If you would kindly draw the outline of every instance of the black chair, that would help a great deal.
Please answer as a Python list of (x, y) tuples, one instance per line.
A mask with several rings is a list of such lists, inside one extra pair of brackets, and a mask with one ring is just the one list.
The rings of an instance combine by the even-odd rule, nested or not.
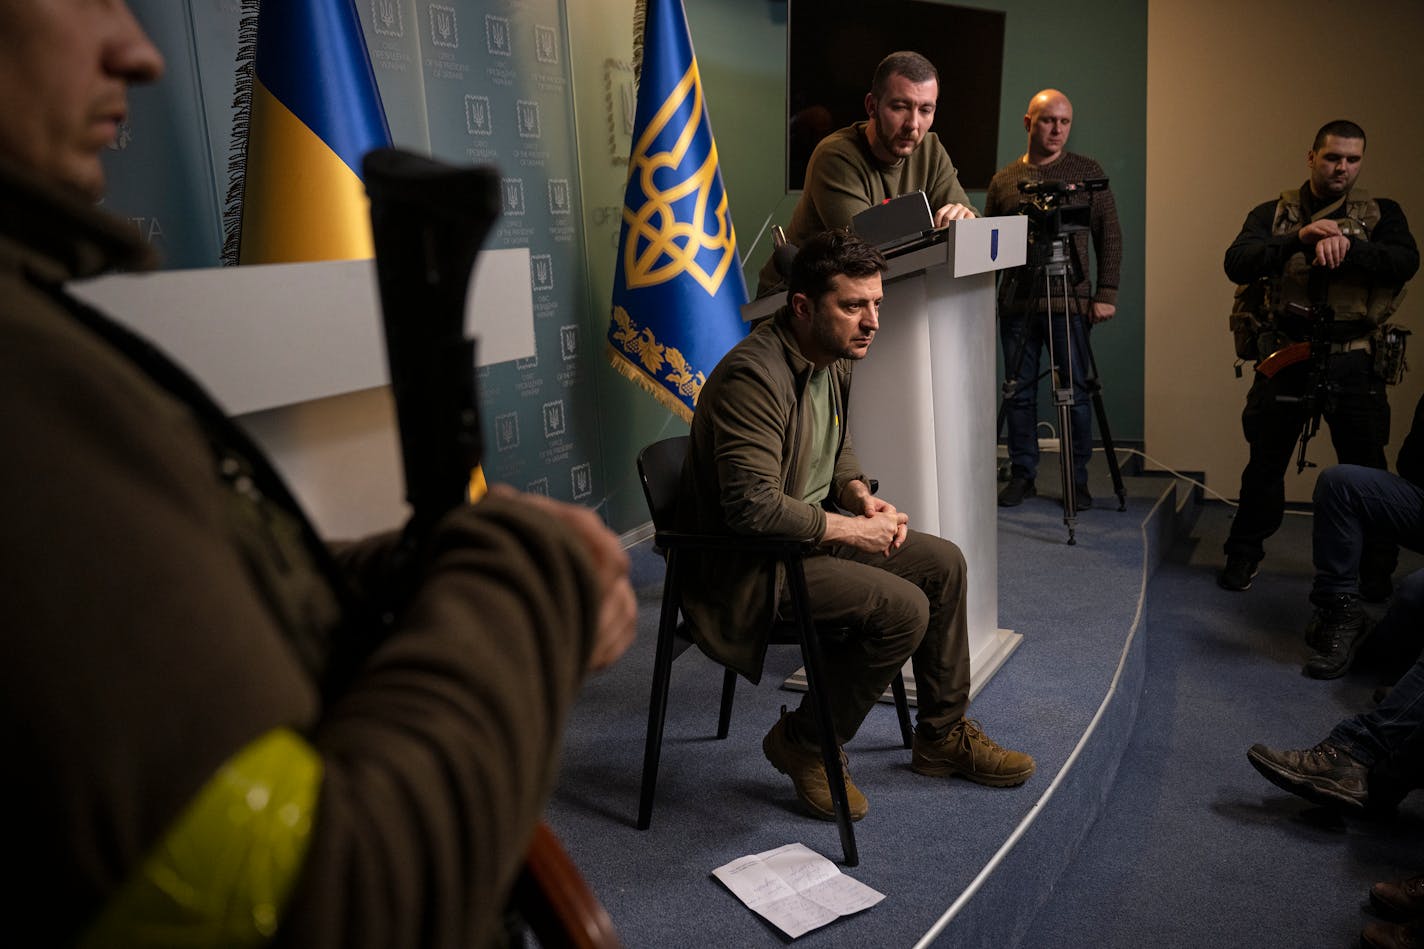
[[(799, 645), (820, 735), (834, 735), (829, 698), (817, 686), (823, 680), (820, 639), (811, 617), (802, 558), (814, 545), (794, 538), (692, 534), (673, 530), (681, 471), (689, 440), (688, 436), (674, 436), (649, 445), (637, 457), (637, 467), (655, 529), (655, 543), (666, 555), (666, 568), (653, 676), (637, 828), (650, 827), (673, 660), (691, 645), (684, 626), (678, 622), (682, 577), (679, 554), (688, 550), (765, 553), (785, 565), (794, 617), (775, 623), (768, 640), (774, 644)], [(847, 800), (840, 757), (834, 741), (822, 741), (822, 751), (846, 865), (857, 866), (858, 856)], [(717, 737), (723, 740), (728, 734), (737, 674), (728, 668), (724, 671)], [(898, 672), (891, 684), (905, 748), (911, 748), (912, 733), (903, 677)]]

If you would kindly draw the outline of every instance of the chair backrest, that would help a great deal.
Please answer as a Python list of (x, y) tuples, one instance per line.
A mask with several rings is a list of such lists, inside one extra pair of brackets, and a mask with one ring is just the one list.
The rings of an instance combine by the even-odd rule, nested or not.
[(674, 518), (681, 480), (681, 473), (690, 440), (688, 435), (668, 437), (647, 446), (637, 456), (637, 468), (655, 530), (669, 530), (675, 528)]

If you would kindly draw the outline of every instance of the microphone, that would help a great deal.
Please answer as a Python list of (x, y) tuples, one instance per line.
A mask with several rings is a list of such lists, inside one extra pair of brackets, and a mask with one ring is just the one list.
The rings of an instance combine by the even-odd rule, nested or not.
[(793, 262), (799, 252), (799, 248), (787, 240), (784, 230), (780, 225), (773, 225), (772, 230), (773, 245), (774, 247), (772, 257), (773, 268), (783, 281), (789, 281)]

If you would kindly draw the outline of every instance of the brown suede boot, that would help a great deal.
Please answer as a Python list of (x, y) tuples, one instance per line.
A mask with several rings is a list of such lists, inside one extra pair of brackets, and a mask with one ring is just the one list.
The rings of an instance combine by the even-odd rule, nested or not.
[(944, 738), (934, 741), (924, 740), (916, 733), (913, 744), (912, 771), (931, 776), (946, 776), (959, 775), (977, 783), (997, 787), (1020, 785), (1033, 774), (1036, 766), (1032, 756), (1003, 748), (985, 735), (976, 720), (960, 719)]
[[(763, 750), (766, 758), (777, 770), (791, 778), (798, 799), (811, 816), (826, 820), (836, 820), (836, 814), (820, 750), (807, 749), (790, 741), (785, 732), (786, 710), (783, 706), (781, 717), (763, 739)], [(868, 811), (868, 801), (851, 780), (846, 756), (842, 749), (840, 754), (850, 816), (854, 820), (861, 820)]]

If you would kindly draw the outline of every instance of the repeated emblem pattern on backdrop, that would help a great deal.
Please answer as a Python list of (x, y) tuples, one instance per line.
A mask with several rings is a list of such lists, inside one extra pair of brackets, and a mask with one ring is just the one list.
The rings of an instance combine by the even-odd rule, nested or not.
[[(488, 479), (569, 500), (596, 504), (603, 494), (589, 328), (601, 334), (606, 311), (590, 316), (583, 294), (579, 175), (574, 129), (566, 14), (563, 0), (354, 0), (395, 144), (452, 161), (494, 165), (502, 176), (503, 214), (489, 248), (529, 248), (536, 351), (530, 358), (480, 368)], [(225, 177), (232, 136), (232, 100), (241, 22), (257, 10), (253, 0), (130, 0), (139, 18), (169, 56), (168, 78), (135, 98), (125, 149), (111, 153), (111, 206), (149, 233), (170, 267), (201, 267), (218, 265)]]

